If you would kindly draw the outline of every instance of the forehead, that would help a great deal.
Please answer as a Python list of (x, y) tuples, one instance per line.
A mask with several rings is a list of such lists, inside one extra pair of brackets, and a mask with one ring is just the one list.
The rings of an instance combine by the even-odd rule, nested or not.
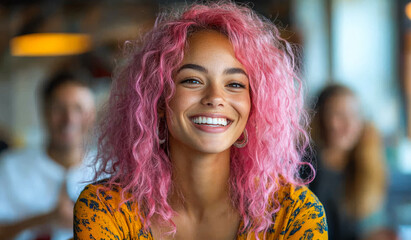
[(345, 93), (340, 93), (342, 94), (337, 94), (333, 96), (326, 100), (325, 105), (326, 112), (327, 111), (334, 111), (338, 110), (340, 111), (355, 112), (359, 111), (360, 105), (359, 107), (359, 102), (355, 96), (351, 94)]
[(217, 44), (215, 43), (227, 45), (225, 46), (232, 49), (231, 43), (226, 35), (223, 34), (215, 30), (210, 30), (206, 29), (204, 30), (200, 30), (193, 33), (189, 36), (187, 40), (189, 44), (190, 45), (194, 45), (199, 46), (197, 45), (207, 46), (211, 44)]
[(224, 68), (231, 67), (242, 68), (245, 72), (245, 68), (242, 64), (236, 57), (233, 46), (227, 36), (214, 30), (201, 30), (194, 33), (187, 39), (187, 43), (185, 47), (183, 60), (182, 64), (192, 63), (204, 66), (218, 71)]
[(200, 30), (200, 31), (193, 33), (187, 40), (185, 51), (185, 58), (193, 56), (196, 53), (204, 52), (204, 53), (208, 52), (210, 54), (215, 52), (213, 51), (222, 51), (227, 52), (234, 55), (234, 50), (232, 45), (227, 36), (218, 32), (214, 30)]
[(94, 105), (94, 98), (92, 93), (90, 89), (89, 88), (78, 83), (72, 82), (67, 82), (69, 83), (64, 83), (54, 89), (50, 96), (50, 104), (58, 102), (59, 103), (75, 103), (89, 106)]

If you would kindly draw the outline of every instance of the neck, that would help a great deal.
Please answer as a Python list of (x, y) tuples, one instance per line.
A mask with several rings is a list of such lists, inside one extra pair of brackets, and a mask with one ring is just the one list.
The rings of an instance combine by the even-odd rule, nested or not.
[(187, 151), (180, 145), (177, 147), (170, 146), (170, 154), (173, 165), (173, 181), (175, 189), (170, 197), (170, 204), (176, 212), (182, 211), (200, 220), (208, 210), (214, 211), (218, 207), (221, 211), (221, 206), (231, 207), (229, 192), (230, 160), (230, 149), (218, 154), (209, 154)]
[(80, 164), (83, 158), (84, 154), (84, 149), (79, 147), (68, 148), (64, 148), (56, 146), (50, 143), (47, 148), (47, 153), (50, 158), (62, 166), (66, 169), (68, 169), (72, 167)]
[(324, 149), (321, 153), (322, 157), (322, 160), (325, 166), (330, 169), (336, 171), (343, 171), (346, 166), (348, 162), (349, 155), (349, 151), (343, 150), (341, 149), (328, 147)]

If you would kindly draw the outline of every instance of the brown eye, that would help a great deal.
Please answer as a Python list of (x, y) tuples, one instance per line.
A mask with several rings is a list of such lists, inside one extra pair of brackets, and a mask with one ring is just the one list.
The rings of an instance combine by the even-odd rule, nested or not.
[(183, 84), (201, 84), (201, 82), (199, 80), (195, 79), (186, 79), (181, 82)]
[(236, 88), (246, 88), (246, 86), (245, 85), (240, 83), (235, 82), (233, 83), (228, 84), (229, 87)]

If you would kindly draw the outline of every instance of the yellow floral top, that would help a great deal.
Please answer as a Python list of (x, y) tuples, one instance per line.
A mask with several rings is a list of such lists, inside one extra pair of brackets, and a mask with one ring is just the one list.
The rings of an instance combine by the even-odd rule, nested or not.
[[(125, 203), (119, 208), (117, 207), (121, 200), (120, 188), (115, 188), (105, 192), (99, 187), (105, 187), (101, 184), (89, 185), (83, 190), (76, 203), (74, 211), (74, 239), (102, 239), (153, 240), (151, 233), (143, 230), (141, 221), (136, 214), (137, 206), (133, 202), (129, 201)], [(270, 240), (307, 240), (328, 239), (327, 225), (325, 213), (322, 205), (314, 194), (306, 187), (295, 187), (290, 185), (279, 190), (278, 195), (281, 206), (280, 210), (274, 216), (275, 222), (266, 234), (265, 239)], [(238, 235), (237, 240), (245, 240), (247, 233), (242, 233)], [(251, 239), (255, 239), (253, 234), (251, 234)], [(263, 237), (261, 232), (259, 238)], [(99, 196), (96, 195), (99, 190)]]

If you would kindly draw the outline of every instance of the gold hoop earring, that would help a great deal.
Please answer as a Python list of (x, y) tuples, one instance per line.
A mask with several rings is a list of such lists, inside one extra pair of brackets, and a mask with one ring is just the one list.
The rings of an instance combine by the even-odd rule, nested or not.
[(242, 136), (243, 134), (243, 139), (241, 140), (237, 140), (233, 145), (238, 148), (242, 148), (245, 147), (248, 142), (248, 134), (246, 129), (245, 128), (243, 132)]
[(159, 144), (161, 145), (165, 143), (166, 141), (166, 139), (160, 139), (160, 136), (159, 138)]
[(163, 139), (160, 138), (160, 132), (159, 134), (160, 131), (159, 130), (160, 126), (159, 128), (160, 122), (157, 126), (157, 134), (159, 142), (159, 145), (161, 145), (165, 143), (166, 141), (166, 137)]

